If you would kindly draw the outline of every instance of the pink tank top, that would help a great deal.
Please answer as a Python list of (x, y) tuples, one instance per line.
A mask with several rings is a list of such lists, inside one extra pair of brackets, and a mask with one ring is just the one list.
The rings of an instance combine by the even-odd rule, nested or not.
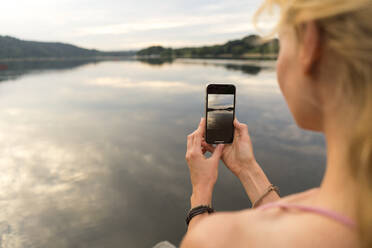
[(261, 209), (263, 210), (277, 207), (285, 209), (294, 209), (302, 211), (309, 212), (323, 216), (334, 220), (348, 227), (348, 228), (355, 229), (356, 225), (354, 221), (351, 219), (347, 217), (333, 211), (316, 207), (313, 207), (295, 204), (287, 203), (279, 203), (273, 202), (275, 203), (269, 203), (261, 206), (256, 209)]

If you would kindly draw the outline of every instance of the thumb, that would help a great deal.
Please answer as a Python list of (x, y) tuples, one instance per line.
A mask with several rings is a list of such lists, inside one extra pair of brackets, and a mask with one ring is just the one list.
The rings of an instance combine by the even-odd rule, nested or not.
[(236, 118), (234, 121), (235, 133), (237, 137), (243, 137), (248, 135), (248, 126), (246, 124), (240, 123)]
[(212, 156), (210, 157), (213, 159), (219, 160), (222, 155), (223, 150), (224, 146), (224, 144), (219, 144), (215, 149)]
[(234, 127), (234, 137), (236, 137), (240, 136), (239, 131), (240, 131), (239, 127), (240, 129), (240, 123), (236, 118), (233, 123)]

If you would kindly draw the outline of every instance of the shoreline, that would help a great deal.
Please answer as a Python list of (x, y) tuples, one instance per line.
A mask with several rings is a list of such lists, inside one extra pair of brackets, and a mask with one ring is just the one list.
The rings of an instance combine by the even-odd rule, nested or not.
[(168, 57), (155, 55), (147, 56), (135, 56), (135, 58), (145, 60), (166, 60), (187, 59), (205, 59), (226, 60), (277, 60), (278, 56), (278, 54), (270, 54), (266, 55), (254, 54), (249, 54), (251, 55), (235, 56), (230, 55), (220, 56), (170, 56)]
[(0, 62), (6, 62), (27, 61), (31, 61), (29, 62), (36, 61), (34, 62), (43, 61), (68, 61), (89, 60), (95, 60), (99, 61), (108, 60), (136, 60), (135, 56), (88, 56), (86, 57), (35, 57), (15, 58), (0, 58)]
[(197, 60), (201, 59), (206, 60), (276, 60), (278, 56), (276, 55), (267, 55), (263, 56), (254, 54), (248, 56), (248, 55), (236, 57), (230, 56), (201, 56), (183, 57), (179, 56), (175, 57), (148, 56), (95, 56), (89, 57), (91, 56), (83, 57), (36, 57), (14, 58), (0, 58), (0, 62), (26, 61), (63, 61), (84, 60), (101, 60), (99, 61), (106, 60), (159, 60), (163, 61), (180, 59), (183, 60), (191, 59), (192, 60)]

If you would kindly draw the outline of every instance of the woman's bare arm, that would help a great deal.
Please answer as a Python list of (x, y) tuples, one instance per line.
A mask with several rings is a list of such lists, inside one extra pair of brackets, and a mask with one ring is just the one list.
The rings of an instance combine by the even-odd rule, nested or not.
[[(241, 182), (252, 204), (258, 200), (265, 192), (271, 184), (267, 177), (259, 165), (255, 160), (254, 162), (250, 164), (249, 169), (242, 170), (237, 176)], [(256, 206), (262, 205), (266, 203), (272, 202), (281, 198), (276, 191), (272, 191), (261, 200)]]

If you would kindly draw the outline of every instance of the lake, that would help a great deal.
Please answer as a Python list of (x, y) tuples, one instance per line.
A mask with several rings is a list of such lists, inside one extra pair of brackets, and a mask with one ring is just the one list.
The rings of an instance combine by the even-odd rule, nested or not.
[[(125, 60), (111, 61), (93, 61), (85, 60), (0, 62), (7, 65), (7, 69), (0, 72), (0, 221), (1, 247), (151, 247), (160, 241), (167, 240), (178, 245), (186, 230), (184, 218), (188, 210), (191, 191), (188, 168), (184, 158), (186, 147), (186, 136), (195, 129), (204, 113), (205, 87), (207, 83), (234, 83), (237, 89), (236, 115), (240, 122), (248, 123), (256, 157), (273, 184), (278, 185), (282, 196), (308, 189), (319, 185), (324, 171), (325, 161), (324, 140), (322, 135), (301, 130), (294, 123), (276, 82), (274, 61), (208, 60), (179, 60), (166, 62)], [(237, 210), (251, 207), (250, 203), (239, 181), (220, 163), (220, 171), (213, 198), (213, 204), (216, 211)]]

